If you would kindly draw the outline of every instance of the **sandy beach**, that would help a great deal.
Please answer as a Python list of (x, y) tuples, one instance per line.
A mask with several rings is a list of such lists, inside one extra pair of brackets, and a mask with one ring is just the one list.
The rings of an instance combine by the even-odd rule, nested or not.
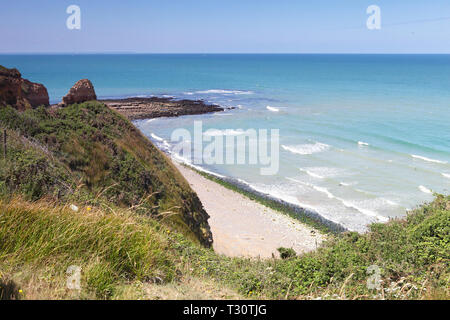
[(314, 250), (325, 238), (321, 233), (286, 215), (282, 214), (251, 200), (240, 194), (224, 187), (204, 177), (187, 167), (175, 162), (176, 166), (199, 197), (205, 209), (210, 216), (209, 222), (214, 240), (213, 247), (217, 253), (235, 257), (238, 256), (267, 258), (279, 256), (277, 248), (282, 247), (294, 249), (298, 254)]

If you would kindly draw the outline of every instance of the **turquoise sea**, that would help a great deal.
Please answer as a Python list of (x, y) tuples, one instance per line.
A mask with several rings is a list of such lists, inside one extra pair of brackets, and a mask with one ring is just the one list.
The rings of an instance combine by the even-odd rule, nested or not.
[(368, 223), (403, 215), (405, 211), (433, 198), (432, 192), (449, 193), (450, 187), (450, 55), (195, 55), (0, 55), (0, 65), (19, 68), (25, 78), (42, 83), (48, 88), (51, 102), (58, 102), (78, 79), (87, 78), (93, 82), (99, 98), (155, 95), (179, 98), (200, 99), (236, 109), (214, 114), (135, 122), (137, 126), (158, 145), (166, 151), (171, 149), (171, 133), (179, 127), (193, 131), (193, 120), (202, 120), (204, 129), (256, 129), (263, 128), (280, 130), (280, 169), (276, 175), (262, 176), (257, 165), (202, 165), (205, 170), (237, 179), (254, 189), (316, 212), (327, 219), (341, 224), (351, 230), (363, 231)]

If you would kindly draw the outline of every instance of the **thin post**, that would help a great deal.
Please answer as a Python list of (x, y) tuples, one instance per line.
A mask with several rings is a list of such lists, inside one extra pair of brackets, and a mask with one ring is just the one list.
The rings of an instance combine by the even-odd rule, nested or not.
[(7, 151), (7, 136), (6, 129), (4, 129), (3, 132), (3, 147), (4, 155), (4, 159), (6, 159)]

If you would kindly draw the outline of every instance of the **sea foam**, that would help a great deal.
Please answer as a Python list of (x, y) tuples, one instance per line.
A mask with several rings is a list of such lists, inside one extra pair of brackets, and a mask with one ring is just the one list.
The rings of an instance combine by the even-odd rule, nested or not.
[(208, 136), (230, 136), (241, 135), (245, 133), (245, 131), (241, 130), (228, 129), (224, 130), (210, 129), (203, 133), (203, 135)]
[(411, 157), (422, 160), (428, 162), (430, 162), (442, 164), (446, 164), (448, 162), (444, 161), (438, 160), (425, 157), (417, 155), (412, 154)]
[(238, 95), (246, 95), (253, 94), (253, 92), (251, 91), (232, 90), (213, 89), (209, 90), (197, 91), (194, 93), (201, 94), (218, 94), (231, 95), (229, 94)]
[(334, 177), (342, 173), (342, 170), (336, 169), (338, 168), (320, 167), (308, 167), (306, 168), (299, 168), (300, 171), (304, 172), (313, 178), (322, 179), (333, 177)]
[(266, 109), (272, 112), (279, 112), (279, 109), (274, 107), (268, 106), (266, 106)]
[(160, 137), (153, 133), (151, 133), (150, 136), (157, 141), (162, 142), (164, 141), (164, 139)]
[(351, 201), (340, 198), (331, 193), (327, 188), (314, 185), (307, 183), (291, 178), (287, 178), (288, 180), (309, 186), (315, 190), (324, 194), (330, 199), (334, 199), (342, 203), (345, 207), (354, 209), (355, 210), (367, 216), (373, 217), (377, 219), (377, 220), (381, 222), (386, 222), (390, 219), (386, 217), (378, 214), (377, 212), (364, 208)]
[(284, 145), (280, 146), (285, 150), (295, 154), (306, 155), (308, 155), (329, 150), (330, 146), (326, 144), (317, 142), (318, 143), (313, 144), (293, 145), (288, 146)]
[(153, 133), (150, 134), (150, 135), (153, 139), (157, 141), (161, 148), (163, 148), (169, 150), (171, 149), (171, 145), (164, 139), (160, 137)]
[(417, 188), (419, 188), (419, 190), (423, 192), (428, 194), (432, 194), (432, 191), (424, 186), (421, 185)]

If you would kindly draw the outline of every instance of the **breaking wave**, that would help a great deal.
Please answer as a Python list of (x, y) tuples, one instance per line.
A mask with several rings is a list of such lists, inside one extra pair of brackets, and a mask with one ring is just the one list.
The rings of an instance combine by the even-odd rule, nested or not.
[(313, 144), (293, 145), (287, 145), (289, 146), (284, 145), (280, 146), (285, 150), (295, 154), (306, 155), (308, 155), (329, 150), (330, 146), (326, 144), (317, 142), (317, 143)]

